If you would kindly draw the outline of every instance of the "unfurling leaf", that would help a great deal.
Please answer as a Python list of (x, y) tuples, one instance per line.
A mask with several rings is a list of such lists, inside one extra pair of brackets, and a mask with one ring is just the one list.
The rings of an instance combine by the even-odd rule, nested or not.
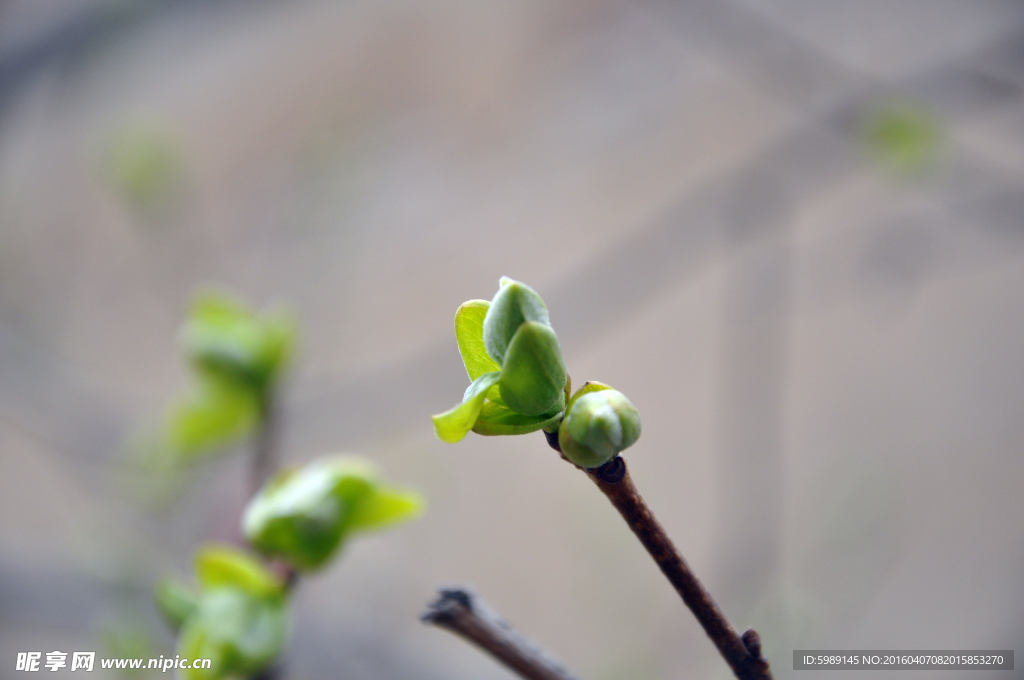
[(351, 457), (338, 457), (316, 461), (298, 470), (282, 472), (269, 482), (252, 500), (245, 511), (242, 523), (243, 531), (250, 544), (261, 552), (282, 558), (297, 568), (309, 571), (323, 567), (340, 548), (351, 533), (381, 528), (412, 517), (419, 512), (422, 504), (418, 495), (410, 492), (389, 488), (382, 481), (374, 466), (362, 459)]
[(503, 363), (507, 349), (517, 331), (523, 323), (531, 321), (550, 326), (548, 310), (539, 295), (531, 287), (503, 276), (500, 282), (500, 288), (491, 303), (483, 323), (483, 338), (487, 352), (496, 362)]
[(213, 449), (231, 444), (252, 432), (259, 419), (259, 408), (253, 393), (220, 380), (206, 379), (194, 385), (183, 395), (171, 403), (165, 412), (163, 426), (163, 437), (169, 451), (177, 458), (177, 462), (188, 462)]
[(442, 442), (455, 443), (463, 439), (468, 432), (472, 430), (483, 407), (488, 391), (500, 381), (500, 371), (482, 375), (473, 382), (464, 396), (462, 403), (445, 412), (432, 416), (436, 435)]
[(515, 333), (508, 347), (501, 373), (499, 388), (502, 399), (512, 411), (525, 415), (535, 416), (548, 412), (563, 400), (566, 380), (566, 372), (559, 344), (554, 332), (550, 327), (537, 322), (530, 321), (522, 324)]
[(455, 319), (457, 342), (468, 374), (473, 382), (467, 390), (461, 403), (444, 413), (433, 416), (436, 437), (449, 443), (459, 442), (470, 430), (485, 435), (523, 434), (555, 425), (566, 401), (569, 382), (557, 337), (550, 326), (547, 309), (539, 295), (525, 284), (503, 277), (498, 292), (492, 301), (472, 300), (460, 306)]
[(473, 432), (486, 436), (501, 435), (513, 435), (526, 434), (556, 425), (561, 416), (561, 405), (546, 414), (535, 416), (529, 416), (513, 412), (508, 408), (493, 402), (485, 402), (478, 418), (473, 427)]
[(281, 375), (291, 357), (296, 334), (294, 322), (280, 311), (257, 314), (235, 298), (223, 292), (209, 290), (198, 293), (192, 301), (189, 317), (181, 332), (181, 341), (187, 356), (200, 371), (262, 392)]
[(221, 587), (207, 590), (202, 593), (195, 611), (183, 624), (178, 640), (177, 655), (190, 659), (211, 659), (211, 668), (189, 668), (182, 671), (185, 680), (220, 680), (226, 678), (253, 676), (268, 667), (282, 651), (287, 633), (287, 615), (283, 598), (258, 597), (246, 591), (231, 587)]
[(281, 595), (283, 585), (278, 577), (271, 572), (257, 559), (247, 552), (230, 546), (220, 545), (211, 545), (200, 549), (195, 558), (195, 568), (197, 580), (201, 588), (232, 587), (260, 597)]
[(460, 306), (456, 313), (455, 322), (456, 337), (459, 349), (461, 355), (470, 380), (474, 381), (484, 374), (500, 370), (500, 365), (487, 353), (483, 339), (483, 326), (484, 320), (491, 303), (483, 300), (471, 300)]

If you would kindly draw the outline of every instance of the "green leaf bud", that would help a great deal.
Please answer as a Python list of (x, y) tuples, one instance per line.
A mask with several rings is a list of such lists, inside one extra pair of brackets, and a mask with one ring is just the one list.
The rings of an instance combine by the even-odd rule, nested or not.
[(506, 351), (523, 322), (533, 321), (549, 327), (549, 318), (548, 311), (541, 297), (529, 286), (502, 276), (499, 290), (491, 302), (483, 321), (483, 338), (487, 353), (500, 364), (504, 363)]
[(243, 531), (250, 544), (262, 552), (283, 558), (295, 567), (304, 570), (313, 570), (323, 567), (340, 548), (351, 533), (385, 527), (412, 517), (419, 513), (422, 503), (417, 494), (387, 487), (380, 479), (375, 467), (367, 461), (353, 457), (338, 457), (316, 461), (300, 469), (281, 473), (271, 480), (252, 500), (245, 511), (242, 523)]
[(452, 444), (459, 441), (470, 431), (485, 435), (523, 434), (546, 428), (556, 428), (569, 394), (569, 381), (557, 336), (550, 326), (547, 309), (539, 295), (525, 284), (503, 277), (497, 294), (492, 301), (471, 300), (460, 306), (455, 319), (456, 335), (461, 356), (472, 383), (459, 404), (445, 412), (433, 416), (436, 437)]
[(442, 441), (449, 443), (456, 443), (462, 440), (475, 425), (483, 407), (489, 390), (498, 384), (500, 379), (500, 371), (495, 371), (481, 375), (475, 379), (465, 393), (462, 402), (446, 412), (432, 416), (436, 437)]
[(566, 381), (566, 371), (557, 337), (549, 326), (533, 321), (528, 321), (521, 324), (509, 343), (502, 368), (499, 386), (501, 398), (512, 411), (525, 415), (536, 416), (547, 412), (564, 400), (564, 388)]
[(595, 468), (607, 462), (637, 441), (641, 432), (640, 418), (637, 409), (622, 393), (603, 385), (587, 383), (571, 400), (559, 430), (559, 445), (566, 458), (580, 467)]
[(217, 587), (202, 592), (194, 613), (184, 622), (178, 640), (177, 653), (184, 658), (208, 658), (212, 661), (210, 669), (190, 668), (183, 670), (182, 677), (186, 680), (219, 680), (224, 678), (253, 676), (268, 667), (279, 655), (283, 649), (287, 633), (287, 615), (284, 597), (260, 597), (233, 587)]
[(221, 291), (207, 290), (197, 293), (192, 302), (188, 319), (181, 331), (181, 340), (185, 353), (196, 367), (204, 374), (236, 384), (262, 390), (279, 377), (291, 356), (295, 339), (295, 325), (289, 317), (281, 312), (256, 313), (243, 303)]

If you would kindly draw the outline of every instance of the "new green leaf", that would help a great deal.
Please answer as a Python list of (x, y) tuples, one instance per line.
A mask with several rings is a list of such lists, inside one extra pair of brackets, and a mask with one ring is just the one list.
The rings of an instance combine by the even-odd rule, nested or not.
[(496, 371), (482, 375), (473, 382), (464, 396), (462, 403), (443, 413), (432, 416), (436, 436), (442, 441), (449, 443), (455, 443), (462, 440), (468, 432), (472, 430), (483, 407), (487, 392), (499, 382), (501, 373)]
[(348, 531), (360, 531), (382, 529), (402, 522), (419, 515), (422, 510), (423, 502), (422, 497), (414, 492), (381, 488), (364, 498), (361, 503), (356, 505), (349, 520)]
[(315, 461), (300, 469), (281, 473), (265, 486), (249, 504), (243, 516), (243, 532), (251, 544), (261, 552), (283, 558), (298, 569), (313, 570), (323, 567), (340, 548), (351, 533), (385, 527), (409, 518), (418, 513), (421, 503), (419, 496), (411, 492), (387, 487), (381, 480), (375, 468), (365, 460), (352, 457), (339, 457)]
[(547, 412), (564, 397), (564, 389), (566, 381), (566, 372), (558, 340), (550, 326), (529, 320), (519, 327), (508, 346), (501, 372), (499, 389), (502, 399), (511, 410), (524, 415), (540, 415)]
[(185, 680), (220, 680), (224, 678), (255, 675), (269, 666), (282, 651), (287, 633), (287, 619), (284, 601), (279, 598), (261, 598), (245, 591), (229, 587), (204, 590), (195, 611), (182, 626), (176, 653), (185, 659), (211, 659), (211, 669), (191, 668), (182, 671)]
[(215, 448), (229, 444), (249, 434), (254, 428), (259, 419), (257, 402), (251, 393), (223, 381), (211, 378), (200, 381), (181, 397), (171, 403), (165, 412), (163, 426), (164, 438), (169, 449), (182, 460), (187, 461)]
[(461, 355), (470, 380), (474, 381), (484, 374), (500, 370), (500, 365), (487, 353), (483, 338), (483, 327), (484, 319), (490, 306), (490, 302), (482, 300), (471, 300), (460, 306), (456, 313), (455, 320), (456, 337), (459, 349)]
[(282, 583), (278, 578), (249, 553), (230, 546), (213, 545), (205, 547), (198, 552), (195, 559), (195, 568), (197, 580), (202, 589), (206, 589), (229, 586), (259, 597), (278, 596), (282, 591)]
[(492, 402), (486, 402), (473, 428), (474, 433), (488, 436), (528, 434), (555, 425), (561, 416), (561, 403), (549, 413), (536, 416), (529, 416), (513, 412), (508, 408)]
[(530, 287), (520, 282), (502, 277), (499, 290), (492, 301), (483, 322), (483, 336), (487, 353), (497, 362), (504, 363), (505, 353), (515, 334), (523, 323), (530, 321), (549, 326), (548, 310), (540, 296)]

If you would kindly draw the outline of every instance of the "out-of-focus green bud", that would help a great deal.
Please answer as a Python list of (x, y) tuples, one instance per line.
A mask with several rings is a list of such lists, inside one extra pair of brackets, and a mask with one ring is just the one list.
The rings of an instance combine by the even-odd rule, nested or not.
[(185, 200), (188, 181), (186, 150), (182, 139), (168, 122), (148, 117), (137, 116), (119, 126), (107, 141), (102, 161), (105, 178), (130, 206), (151, 217), (170, 216)]
[(537, 416), (552, 410), (564, 397), (564, 388), (566, 381), (566, 370), (557, 337), (549, 326), (533, 321), (528, 321), (520, 325), (508, 346), (501, 372), (499, 387), (501, 398), (512, 411), (526, 415)]
[(640, 416), (637, 410), (623, 394), (607, 386), (594, 383), (588, 383), (572, 397), (559, 430), (559, 445), (565, 457), (578, 466), (586, 468), (599, 467), (636, 442), (641, 432)]
[(914, 175), (931, 169), (939, 159), (942, 142), (942, 128), (933, 111), (921, 103), (908, 100), (890, 100), (877, 103), (862, 122), (862, 134), (869, 150), (876, 160), (880, 161), (891, 170), (904, 175)]
[(188, 318), (181, 331), (181, 341), (187, 356), (199, 370), (211, 376), (262, 391), (281, 375), (292, 354), (295, 337), (295, 325), (289, 317), (281, 312), (266, 312), (258, 314), (239, 301), (223, 292), (209, 290), (198, 293), (193, 299)]
[(258, 397), (252, 391), (222, 380), (201, 380), (173, 401), (165, 410), (163, 422), (163, 442), (176, 459), (176, 463), (191, 462), (219, 447), (227, 446), (247, 435), (255, 428), (260, 418)]
[(367, 461), (353, 457), (338, 457), (316, 461), (300, 469), (282, 472), (270, 481), (249, 503), (242, 520), (243, 531), (250, 544), (261, 552), (283, 558), (295, 567), (304, 570), (313, 570), (324, 567), (352, 532), (382, 528), (410, 518), (419, 513), (423, 503), (417, 493), (386, 487), (374, 466)]
[(504, 361), (506, 352), (520, 326), (524, 323), (530, 321), (549, 326), (549, 318), (548, 311), (541, 297), (529, 286), (502, 276), (499, 290), (492, 301), (483, 321), (483, 339), (488, 354), (501, 365)]
[(224, 587), (232, 587), (249, 593), (258, 597), (275, 597), (283, 594), (283, 584), (280, 578), (269, 570), (261, 561), (251, 554), (234, 546), (220, 545), (208, 545), (199, 550), (195, 557), (195, 570), (197, 582), (203, 590)]
[(184, 623), (196, 608), (198, 599), (196, 594), (184, 584), (172, 579), (164, 579), (157, 583), (154, 594), (155, 601), (160, 612), (173, 630), (177, 631)]
[(231, 677), (250, 677), (267, 668), (282, 651), (287, 633), (287, 614), (283, 597), (260, 597), (233, 587), (219, 587), (203, 591), (194, 612), (183, 624), (178, 640), (177, 653), (183, 658), (211, 660), (211, 669), (191, 668), (182, 671), (182, 677), (188, 680), (218, 680)]

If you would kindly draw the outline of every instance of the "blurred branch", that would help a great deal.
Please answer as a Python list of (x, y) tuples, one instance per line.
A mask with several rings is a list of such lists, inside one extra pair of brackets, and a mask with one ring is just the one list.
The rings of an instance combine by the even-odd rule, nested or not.
[[(261, 413), (259, 426), (254, 437), (254, 447), (250, 470), (250, 499), (258, 494), (269, 479), (276, 471), (278, 465), (279, 411), (272, 388), (264, 394), (260, 405)], [(280, 576), (286, 591), (292, 590), (298, 582), (299, 572), (295, 567), (281, 560), (273, 560), (268, 565)], [(282, 671), (280, 661), (263, 672), (256, 680), (276, 680)]]
[[(225, 3), (227, 0), (111, 0), (92, 3), (82, 10), (72, 13), (70, 17), (53, 21), (54, 25), (26, 44), (13, 49), (0, 50), (0, 124), (8, 106), (20, 88), (30, 82), (46, 67), (56, 64), (73, 64), (95, 46), (151, 17), (169, 11), (179, 11), (190, 8), (202, 9)], [(238, 8), (247, 8), (258, 3), (237, 3)]]
[(250, 496), (255, 496), (274, 472), (277, 466), (277, 458), (276, 451), (278, 436), (278, 410), (272, 390), (268, 390), (261, 399), (259, 424), (254, 437), (254, 447), (250, 473)]
[(514, 630), (480, 598), (468, 589), (456, 587), (441, 590), (438, 597), (420, 617), (423, 622), (443, 628), (476, 645), (527, 680), (578, 680), (537, 646)]

